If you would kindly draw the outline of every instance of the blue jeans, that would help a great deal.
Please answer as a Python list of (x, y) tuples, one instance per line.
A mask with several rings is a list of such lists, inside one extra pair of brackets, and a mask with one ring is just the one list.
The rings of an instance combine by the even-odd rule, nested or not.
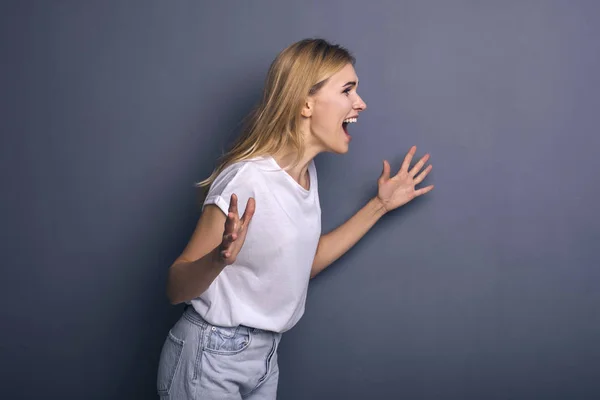
[(230, 328), (214, 326), (206, 322), (191, 306), (187, 306), (182, 316), (170, 330), (166, 338), (161, 351), (157, 377), (157, 392), (161, 399), (174, 400), (210, 399), (229, 400), (275, 400), (276, 396), (279, 372), (277, 361), (277, 350), (282, 334), (241, 326)]

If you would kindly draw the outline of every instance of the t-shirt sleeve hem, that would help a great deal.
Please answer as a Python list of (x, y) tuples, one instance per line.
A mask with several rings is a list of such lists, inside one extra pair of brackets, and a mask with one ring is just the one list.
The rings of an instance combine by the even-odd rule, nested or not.
[(229, 208), (229, 204), (222, 195), (214, 195), (206, 198), (204, 203), (202, 207), (202, 210), (204, 210), (204, 207), (209, 204), (213, 204), (219, 207), (224, 214), (228, 216)]

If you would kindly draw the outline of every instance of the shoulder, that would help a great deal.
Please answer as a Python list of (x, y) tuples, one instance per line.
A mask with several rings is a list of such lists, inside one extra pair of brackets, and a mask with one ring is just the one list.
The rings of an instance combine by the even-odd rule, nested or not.
[(205, 198), (204, 205), (209, 204), (217, 204), (225, 213), (228, 206), (231, 195), (235, 193), (238, 198), (238, 204), (245, 203), (249, 197), (254, 197), (257, 184), (260, 180), (261, 168), (254, 160), (245, 160), (230, 164), (219, 173), (211, 185)]
[(245, 160), (233, 163), (229, 165), (220, 172), (211, 186), (211, 188), (225, 185), (225, 186), (233, 184), (238, 185), (243, 185), (255, 182), (255, 179), (261, 176), (273, 169), (268, 162), (260, 158), (254, 158), (256, 159)]
[(215, 177), (215, 179), (211, 185), (210, 190), (211, 191), (219, 190), (231, 184), (233, 184), (241, 178), (245, 173), (248, 167), (248, 163), (241, 161), (243, 162), (236, 162), (227, 166)]

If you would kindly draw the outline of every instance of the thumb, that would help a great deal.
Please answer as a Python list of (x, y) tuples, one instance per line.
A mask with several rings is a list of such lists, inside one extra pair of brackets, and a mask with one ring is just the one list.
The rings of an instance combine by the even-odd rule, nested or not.
[(383, 162), (383, 168), (382, 173), (379, 179), (379, 180), (384, 181), (385, 181), (389, 180), (390, 176), (390, 166), (386, 159)]

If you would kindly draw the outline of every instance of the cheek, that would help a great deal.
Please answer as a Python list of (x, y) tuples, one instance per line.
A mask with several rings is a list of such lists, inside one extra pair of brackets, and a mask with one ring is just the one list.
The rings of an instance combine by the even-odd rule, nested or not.
[(320, 103), (318, 108), (315, 113), (315, 126), (331, 128), (337, 126), (341, 129), (341, 123), (343, 119), (348, 113), (351, 108), (351, 104), (349, 104), (349, 99), (345, 97), (332, 99)]

